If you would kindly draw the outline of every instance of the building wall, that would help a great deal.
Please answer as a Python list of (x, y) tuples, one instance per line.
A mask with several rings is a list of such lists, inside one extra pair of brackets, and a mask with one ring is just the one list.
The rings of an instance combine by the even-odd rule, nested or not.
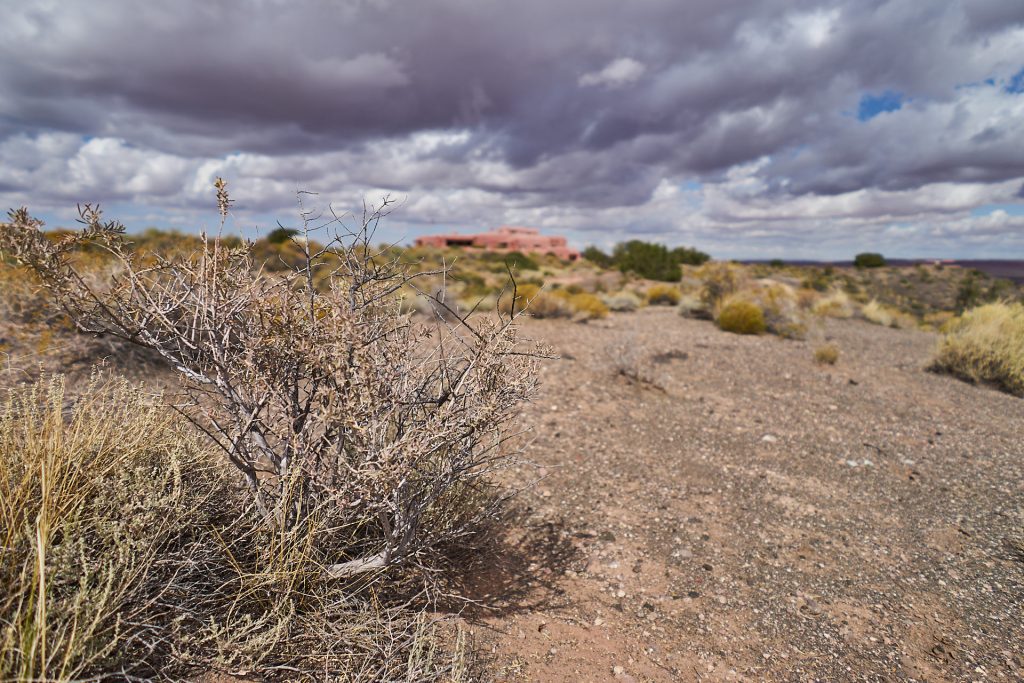
[(564, 237), (541, 235), (538, 230), (530, 228), (504, 227), (483, 233), (469, 235), (451, 234), (432, 235), (416, 238), (415, 245), (439, 248), (450, 247), (473, 248), (489, 251), (502, 252), (516, 251), (530, 253), (552, 254), (563, 260), (576, 260), (580, 255), (578, 251), (569, 247)]

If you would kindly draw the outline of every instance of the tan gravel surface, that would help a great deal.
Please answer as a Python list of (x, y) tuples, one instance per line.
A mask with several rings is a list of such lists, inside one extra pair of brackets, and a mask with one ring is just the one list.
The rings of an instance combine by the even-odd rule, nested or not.
[(544, 478), (522, 498), (531, 513), (509, 536), (507, 553), (494, 560), (476, 595), (497, 609), (474, 610), (466, 616), (477, 642), (493, 653), (490, 667), (501, 681), (1024, 680), (1024, 400), (925, 371), (936, 339), (931, 334), (882, 328), (858, 321), (829, 321), (823, 332), (843, 353), (835, 366), (820, 366), (812, 358), (816, 343), (725, 334), (707, 322), (683, 319), (670, 309), (652, 308), (585, 325), (561, 321), (528, 321), (524, 333), (549, 342), (563, 358), (544, 366), (542, 392), (525, 416), (535, 424), (528, 457)]

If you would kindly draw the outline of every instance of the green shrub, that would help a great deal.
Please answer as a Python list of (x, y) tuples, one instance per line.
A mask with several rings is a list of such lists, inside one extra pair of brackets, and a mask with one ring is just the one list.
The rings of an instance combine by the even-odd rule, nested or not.
[(766, 330), (766, 324), (763, 311), (760, 306), (751, 301), (743, 299), (733, 299), (722, 306), (718, 316), (718, 325), (722, 330), (739, 334), (763, 334)]
[(540, 266), (534, 259), (521, 252), (515, 251), (505, 253), (503, 260), (505, 264), (512, 268), (523, 270), (537, 270)]
[(1024, 397), (1024, 304), (992, 303), (967, 311), (959, 318), (946, 325), (947, 331), (941, 340), (932, 367), (935, 370), (948, 372), (960, 378), (975, 382), (990, 383), (1010, 393)]
[(477, 273), (462, 271), (452, 278), (462, 283), (462, 297), (469, 299), (479, 299), (494, 293), (494, 288), (488, 285), (486, 280)]
[(681, 293), (678, 288), (670, 285), (654, 285), (647, 290), (646, 295), (647, 303), (651, 305), (665, 305), (674, 306), (678, 304), (681, 298)]
[(632, 272), (647, 279), (674, 282), (681, 280), (682, 272), (678, 263), (669, 251), (664, 245), (644, 242), (639, 240), (633, 240), (616, 246), (613, 255), (615, 265), (623, 272)]
[(710, 255), (692, 247), (676, 247), (671, 253), (673, 259), (679, 264), (699, 266), (710, 260)]
[(279, 227), (268, 234), (265, 239), (269, 244), (280, 245), (288, 242), (298, 234), (298, 230), (283, 227)]
[(864, 252), (856, 255), (854, 259), (854, 265), (858, 268), (874, 268), (886, 266), (886, 260), (882, 254), (870, 252)]
[(582, 253), (583, 258), (603, 268), (608, 268), (614, 265), (612, 257), (598, 248), (593, 246), (588, 246)]

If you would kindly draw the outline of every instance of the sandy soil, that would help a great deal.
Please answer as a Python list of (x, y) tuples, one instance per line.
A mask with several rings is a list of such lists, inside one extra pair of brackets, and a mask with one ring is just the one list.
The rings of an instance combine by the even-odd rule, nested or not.
[(529, 321), (524, 332), (553, 344), (563, 360), (545, 364), (541, 394), (525, 413), (536, 427), (526, 454), (540, 469), (521, 471), (519, 481), (539, 472), (545, 478), (522, 497), (531, 512), (510, 534), (504, 554), (491, 560), (474, 596), (492, 607), (465, 613), (476, 642), (492, 654), (489, 667), (499, 681), (1024, 680), (1024, 400), (925, 371), (935, 341), (933, 334), (882, 328), (857, 321), (828, 321), (824, 333), (843, 350), (838, 365), (823, 368), (812, 360), (815, 343), (725, 334), (707, 322), (683, 319), (670, 309), (653, 308), (586, 325), (559, 321)]

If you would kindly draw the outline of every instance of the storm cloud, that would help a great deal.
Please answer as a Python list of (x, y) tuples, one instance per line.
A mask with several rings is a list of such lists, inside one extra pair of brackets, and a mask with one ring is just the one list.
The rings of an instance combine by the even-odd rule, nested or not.
[(580, 245), (640, 236), (670, 243), (695, 243), (723, 256), (848, 256), (851, 249), (871, 247), (899, 255), (1024, 256), (1024, 147), (1024, 4), (1001, 1), (832, 1), (525, 0), (515, 3), (480, 0), (378, 0), (134, 3), (105, 0), (93, 2), (0, 2), (0, 200), (11, 206), (24, 204), (60, 223), (79, 200), (112, 203), (135, 222), (191, 227), (211, 204), (210, 182), (220, 174), (230, 181), (241, 221), (291, 216), (297, 189), (316, 191), (342, 208), (388, 193), (404, 198), (390, 229), (405, 237), (437, 227), (477, 228), (515, 222), (568, 232)]

